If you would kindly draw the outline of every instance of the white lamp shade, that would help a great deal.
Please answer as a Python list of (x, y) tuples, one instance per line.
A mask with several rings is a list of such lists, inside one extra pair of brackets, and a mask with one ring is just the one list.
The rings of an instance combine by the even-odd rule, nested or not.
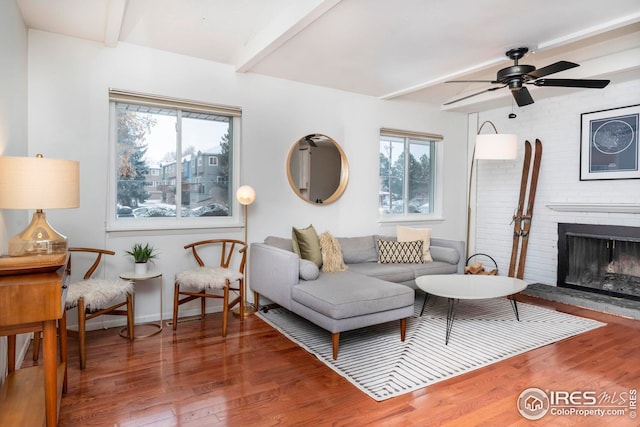
[(476, 136), (475, 157), (477, 159), (509, 160), (517, 158), (518, 146), (518, 140), (517, 135), (511, 134), (481, 134)]
[(236, 197), (239, 203), (243, 205), (247, 205), (252, 204), (256, 197), (256, 192), (251, 186), (247, 185), (242, 185), (244, 186), (239, 187), (236, 193)]
[(79, 162), (75, 161), (37, 157), (11, 157), (5, 156), (0, 158), (0, 209), (51, 209), (74, 208), (79, 207)]

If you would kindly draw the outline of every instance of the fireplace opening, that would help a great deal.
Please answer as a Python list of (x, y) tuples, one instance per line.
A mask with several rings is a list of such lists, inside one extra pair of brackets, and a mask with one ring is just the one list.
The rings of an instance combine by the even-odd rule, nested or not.
[(559, 223), (558, 228), (558, 286), (576, 289), (640, 301), (640, 227), (635, 227), (583, 224)]

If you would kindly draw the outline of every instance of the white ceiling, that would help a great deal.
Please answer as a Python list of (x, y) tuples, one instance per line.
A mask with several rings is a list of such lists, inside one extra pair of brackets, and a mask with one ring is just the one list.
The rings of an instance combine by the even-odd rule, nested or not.
[[(26, 25), (31, 28), (99, 42), (113, 48), (121, 41), (233, 65), (238, 72), (261, 74), (388, 99), (407, 99), (439, 106), (446, 102), (491, 87), (484, 83), (443, 83), (452, 79), (474, 79), (493, 80), (498, 69), (513, 65), (503, 53), (512, 48), (526, 46), (531, 51), (520, 63), (541, 67), (560, 60), (576, 62), (582, 66), (556, 74), (552, 77), (610, 79), (614, 82), (640, 78), (640, 2), (636, 0), (448, 0), (75, 0), (17, 0)], [(507, 88), (491, 92), (442, 108), (454, 111), (475, 111), (513, 104)], [(528, 87), (534, 99), (586, 89)]]

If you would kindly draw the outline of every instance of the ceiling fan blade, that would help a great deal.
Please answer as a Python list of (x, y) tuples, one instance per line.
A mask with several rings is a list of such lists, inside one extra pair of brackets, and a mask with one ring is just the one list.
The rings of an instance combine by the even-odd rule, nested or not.
[(537, 79), (538, 78), (563, 71), (573, 68), (580, 66), (578, 64), (566, 61), (561, 61), (554, 63), (536, 70), (532, 72), (527, 74), (527, 75)]
[(583, 88), (593, 88), (600, 89), (606, 87), (610, 82), (610, 80), (579, 79), (539, 79), (530, 83), (536, 86), (570, 87)]
[(514, 98), (518, 106), (520, 107), (528, 105), (534, 103), (534, 101), (526, 87), (523, 87), (516, 91), (512, 91), (513, 98)]
[(308, 142), (310, 146), (317, 148), (318, 147), (317, 143), (313, 140), (313, 135), (308, 135), (304, 137), (305, 141), (307, 141)]
[(500, 89), (506, 87), (506, 85), (502, 85), (504, 86), (488, 88), (482, 91), (471, 94), (448, 102), (443, 104), (444, 105), (449, 105), (469, 98), (488, 92)]
[(495, 84), (496, 83), (500, 83), (500, 82), (492, 80), (453, 80), (451, 81), (445, 81), (445, 83), (491, 83)]

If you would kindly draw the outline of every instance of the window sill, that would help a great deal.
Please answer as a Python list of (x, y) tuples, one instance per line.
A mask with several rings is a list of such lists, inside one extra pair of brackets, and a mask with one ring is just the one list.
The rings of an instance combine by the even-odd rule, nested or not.
[(111, 224), (106, 226), (105, 230), (107, 233), (157, 231), (173, 231), (206, 230), (215, 232), (217, 230), (226, 230), (235, 228), (240, 229), (244, 228), (244, 224), (237, 221), (232, 222), (218, 223), (213, 224), (209, 222), (200, 224), (192, 223), (179, 223), (173, 222), (169, 223), (165, 222), (154, 224), (147, 223), (143, 224), (129, 223), (131, 224)]
[(403, 215), (399, 215), (397, 216), (387, 216), (378, 218), (378, 223), (397, 223), (420, 222), (440, 222), (445, 220), (445, 218), (439, 215), (417, 215), (413, 216)]

